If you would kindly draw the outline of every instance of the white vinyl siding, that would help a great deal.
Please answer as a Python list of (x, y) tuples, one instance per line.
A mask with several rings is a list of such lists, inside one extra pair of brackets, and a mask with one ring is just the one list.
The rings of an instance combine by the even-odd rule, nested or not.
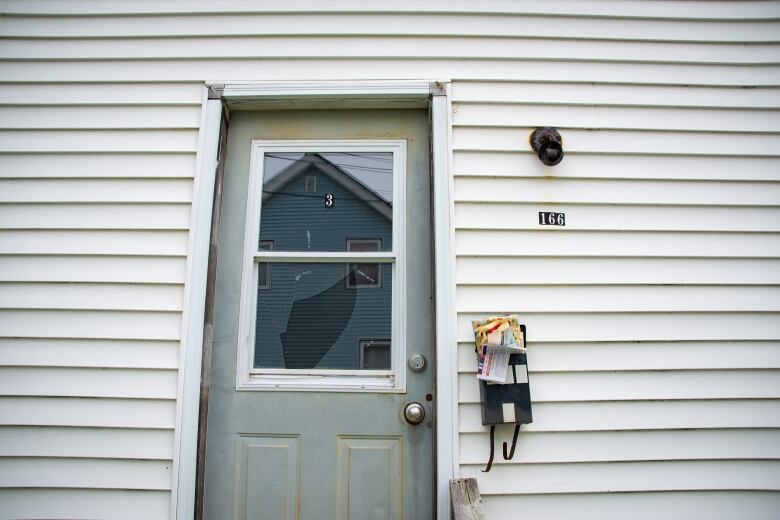
[[(569, 0), (379, 2), (214, 2), (5, 0), (0, 29), (0, 518), (165, 518), (170, 517), (180, 351), (193, 185), (204, 82), (217, 80), (452, 79), (454, 213), (457, 292), (460, 474), (478, 477), (489, 519), (558, 518), (572, 511), (585, 518), (766, 518), (780, 507), (778, 435), (780, 429), (780, 53), (780, 2)], [(470, 321), (496, 312), (517, 312), (527, 327), (534, 423), (523, 428), (514, 461), (501, 461), (500, 445), (512, 432), (498, 428), (498, 459), (491, 473), (481, 473), (489, 451), (477, 400)], [(527, 145), (530, 130), (539, 125), (559, 127), (566, 155), (556, 168), (543, 167)], [(553, 230), (538, 227), (537, 211), (565, 211), (567, 227)]]
[(130, 520), (140, 518), (167, 518), (170, 508), (170, 491), (141, 491), (130, 489), (95, 489), (87, 488), (76, 491), (71, 489), (53, 488), (39, 489), (0, 489), (0, 502), (4, 506), (3, 514), (5, 518), (119, 518)]
[(0, 114), (0, 337), (0, 518), (46, 517), (166, 518), (170, 512), (181, 330), (196, 145), (202, 89), (198, 84), (13, 84), (4, 79)]
[[(453, 118), (458, 336), (460, 466), (462, 475), (477, 477), (490, 518), (557, 518), (572, 507), (586, 517), (654, 517), (763, 518), (778, 508), (780, 453), (774, 440), (780, 432), (780, 319), (778, 223), (780, 216), (777, 85), (749, 89), (702, 85), (667, 86), (670, 76), (659, 75), (655, 84), (583, 84), (578, 77), (559, 82), (453, 81)], [(490, 442), (481, 423), (470, 320), (499, 312), (517, 312), (527, 327), (534, 423), (523, 428), (514, 460), (499, 459), (490, 474), (483, 473)], [(562, 133), (566, 158), (555, 168), (545, 168), (525, 145), (534, 126), (556, 126)], [(566, 228), (539, 228), (537, 211), (566, 212)], [(497, 429), (497, 445), (511, 437), (511, 429)]]

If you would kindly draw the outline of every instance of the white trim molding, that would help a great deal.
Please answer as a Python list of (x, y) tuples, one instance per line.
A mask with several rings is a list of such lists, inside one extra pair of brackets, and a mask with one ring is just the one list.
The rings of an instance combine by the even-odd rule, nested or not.
[(456, 314), (455, 305), (455, 260), (453, 248), (454, 242), (454, 185), (451, 171), (452, 157), (451, 106), (450, 83), (440, 83), (441, 91), (431, 99), (431, 111), (432, 147), (435, 277), (436, 395), (437, 431), (437, 520), (449, 520), (451, 507), (449, 480), (458, 477), (458, 422)]
[(348, 99), (365, 98), (380, 98), (384, 97), (401, 98), (424, 99), (431, 93), (430, 88), (431, 82), (407, 81), (347, 82), (336, 81), (324, 82), (300, 82), (296, 83), (284, 82), (270, 82), (261, 84), (248, 82), (231, 82), (223, 85), (222, 94), (224, 98), (233, 101), (277, 98), (286, 99), (292, 98), (317, 99), (329, 99), (335, 97)]
[(222, 110), (222, 101), (208, 99), (208, 89), (204, 88), (203, 106), (201, 118), (191, 214), (191, 222), (182, 326), (182, 337), (180, 351), (174, 454), (172, 470), (172, 491), (171, 518), (189, 519), (193, 517), (194, 509), (199, 407), (206, 290), (210, 235), (218, 154), (220, 125)]
[[(209, 81), (204, 92), (192, 213), (185, 302), (182, 329), (182, 347), (180, 361), (171, 517), (183, 520), (193, 518), (197, 451), (198, 417), (202, 355), (203, 320), (214, 184), (222, 102), (237, 109), (253, 106), (273, 106), (281, 101), (287, 107), (300, 107), (325, 102), (332, 108), (347, 107), (400, 108), (412, 106), (431, 106), (434, 193), (436, 335), (437, 495), (437, 519), (450, 519), (449, 480), (457, 475), (457, 412), (454, 283), (451, 153), (450, 90), (448, 81), (412, 80), (407, 81), (349, 81), (297, 82)], [(207, 99), (206, 90), (221, 95), (221, 100)], [(361, 258), (361, 262), (384, 261), (384, 258)], [(258, 252), (258, 255), (272, 255), (276, 252)]]

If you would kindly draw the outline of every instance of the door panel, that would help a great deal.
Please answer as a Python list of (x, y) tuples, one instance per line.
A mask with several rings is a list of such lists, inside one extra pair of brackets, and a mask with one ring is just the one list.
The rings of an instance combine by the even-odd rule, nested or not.
[(401, 492), (402, 480), (402, 439), (398, 437), (361, 437), (339, 436), (337, 442), (337, 492), (336, 519), (375, 519), (398, 518), (402, 507)]
[[(341, 111), (307, 111), (235, 112), (230, 123), (222, 206), (206, 456), (204, 517), (210, 519), (312, 519), (431, 518), (433, 513), (433, 411), (426, 395), (433, 393), (431, 263), (428, 118), (425, 110)], [(406, 144), (404, 216), (392, 225), (404, 226), (406, 290), (402, 316), (392, 316), (392, 321), (403, 320), (406, 326), (405, 338), (392, 338), (403, 349), (394, 354), (404, 359), (418, 352), (430, 362), (422, 372), (407, 371), (405, 392), (236, 390), (238, 329), (252, 140), (404, 140)], [(381, 293), (392, 288), (394, 266), (387, 264), (279, 262), (259, 263), (257, 289), (258, 349), (252, 365), (285, 370), (302, 367), (326, 370), (334, 368), (380, 370), (386, 367), (390, 351), (388, 311), (380, 311)], [(268, 189), (291, 199), (324, 204), (324, 189), (335, 195), (336, 206), (362, 198), (364, 203), (391, 207), (399, 202), (368, 191), (381, 190), (358, 173), (346, 181), (321, 170), (301, 173), (299, 185), (287, 178)], [(335, 212), (312, 217), (301, 230), (293, 204), (286, 205), (291, 215), (277, 219), (282, 235), (269, 236), (262, 219), (257, 243), (260, 251), (308, 250), (334, 227), (322, 223)], [(346, 305), (350, 290), (353, 299), (347, 312), (351, 320), (331, 334), (350, 347), (341, 351), (317, 346), (318, 342), (287, 328), (290, 320), (303, 319), (320, 309), (320, 319), (334, 314), (333, 307)], [(353, 218), (366, 228), (365, 234), (320, 242), (322, 249), (359, 252), (386, 251), (392, 246), (380, 216)], [(402, 409), (409, 402), (420, 402), (426, 409), (426, 419), (416, 426), (405, 422)], [(344, 165), (344, 171), (356, 164), (326, 154), (324, 162)], [(381, 170), (358, 162), (367, 175)], [(268, 195), (263, 193), (263, 211), (272, 207)], [(305, 352), (303, 359), (285, 351), (284, 341), (291, 351)], [(375, 327), (372, 334), (361, 332), (363, 326)], [(327, 292), (325, 300), (311, 301)], [(297, 319), (291, 309), (298, 304)], [(274, 224), (267, 214), (266, 225)]]
[(236, 483), (234, 509), (236, 518), (242, 519), (263, 518), (296, 518), (298, 509), (300, 464), (299, 453), (299, 436), (238, 435), (236, 456)]

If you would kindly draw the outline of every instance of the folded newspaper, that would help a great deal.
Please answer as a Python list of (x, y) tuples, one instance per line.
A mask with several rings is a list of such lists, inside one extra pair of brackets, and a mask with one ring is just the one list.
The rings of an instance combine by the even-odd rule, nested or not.
[(503, 315), (490, 317), (484, 320), (472, 321), (478, 358), (478, 379), (496, 383), (506, 383), (510, 354), (525, 353), (523, 334), (520, 328), (517, 315)]

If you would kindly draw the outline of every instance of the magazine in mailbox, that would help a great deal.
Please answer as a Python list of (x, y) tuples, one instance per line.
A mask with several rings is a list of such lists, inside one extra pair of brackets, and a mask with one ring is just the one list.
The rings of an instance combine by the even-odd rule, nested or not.
[(506, 382), (510, 355), (525, 352), (523, 336), (517, 315), (503, 315), (490, 317), (484, 320), (473, 321), (472, 324), (475, 335), (476, 350), (478, 358), (478, 371), (477, 378), (489, 382), (502, 384)]

